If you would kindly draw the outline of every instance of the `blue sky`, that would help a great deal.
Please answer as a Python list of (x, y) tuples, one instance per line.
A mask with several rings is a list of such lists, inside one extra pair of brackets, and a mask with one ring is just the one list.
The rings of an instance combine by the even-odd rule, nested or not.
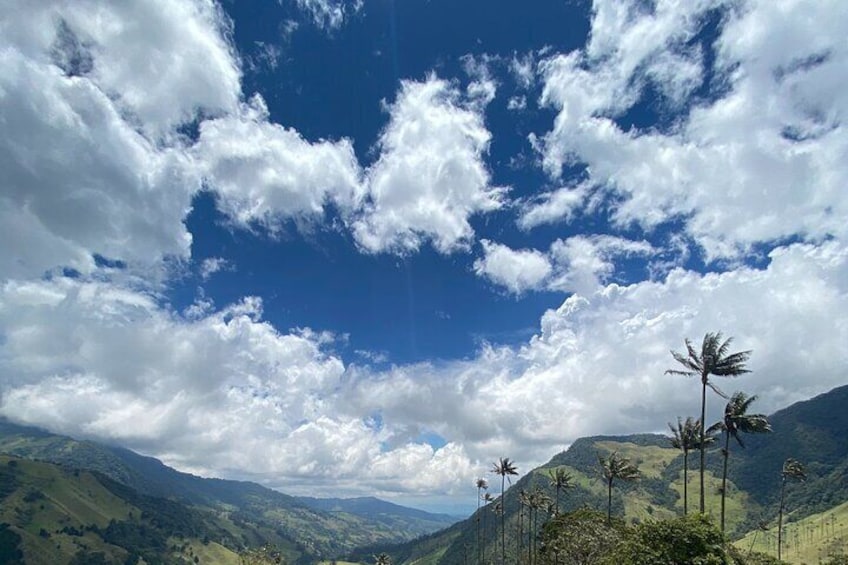
[(842, 2), (700, 0), (687, 3), (626, 0), (502, 2), (283, 0), (276, 1), (134, 0), (119, 4), (94, 0), (83, 3), (7, 1), (0, 18), (0, 234), (7, 243), (0, 254), (0, 415), (63, 433), (118, 443), (203, 475), (255, 480), (293, 494), (347, 496), (368, 494), (426, 508), (464, 512), (475, 508), (473, 483), (498, 457), (509, 456), (526, 472), (585, 434), (663, 431), (666, 422), (697, 411), (696, 383), (663, 375), (684, 338), (721, 330), (752, 352), (751, 375), (729, 385), (757, 395), (766, 412), (845, 383), (848, 301), (846, 80), (848, 15)]

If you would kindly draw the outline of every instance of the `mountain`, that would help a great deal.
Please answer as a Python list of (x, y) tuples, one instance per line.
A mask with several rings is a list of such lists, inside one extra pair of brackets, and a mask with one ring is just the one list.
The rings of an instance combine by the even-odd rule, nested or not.
[(238, 563), (238, 550), (247, 543), (275, 543), (290, 556), (298, 549), (284, 538), (239, 525), (224, 515), (171, 500), (144, 495), (97, 472), (72, 469), (50, 463), (0, 455), (0, 563), (66, 564), (133, 563), (186, 563), (195, 562)]
[(424, 511), (395, 504), (374, 497), (340, 498), (328, 498), (296, 497), (298, 501), (314, 509), (331, 513), (346, 513), (383, 523), (389, 527), (398, 527), (402, 530), (418, 536), (427, 534), (449, 526), (462, 519), (444, 514), (435, 514)]
[(143, 456), (126, 449), (108, 446), (89, 441), (81, 441), (0, 420), (0, 453), (58, 464), (65, 468), (91, 471), (104, 480), (124, 488), (124, 500), (134, 493), (140, 493), (156, 499), (172, 501), (190, 509), (212, 511), (217, 517), (224, 517), (231, 528), (239, 529), (254, 546), (268, 541), (286, 547), (289, 560), (310, 564), (320, 558), (334, 557), (363, 545), (404, 541), (443, 528), (451, 522), (449, 518), (403, 507), (374, 499), (335, 500), (324, 502), (319, 499), (298, 499), (250, 482), (203, 478), (174, 470), (153, 458)]
[[(805, 464), (809, 476), (804, 483), (792, 484), (787, 491), (788, 521), (795, 522), (845, 503), (848, 499), (848, 387), (843, 386), (809, 400), (794, 404), (769, 416), (773, 431), (769, 434), (745, 436), (746, 450), (736, 445), (731, 446), (728, 478), (727, 515), (728, 534), (735, 539), (776, 518), (782, 465), (790, 456)], [(607, 500), (606, 486), (599, 476), (598, 456), (616, 452), (640, 466), (641, 479), (633, 483), (616, 483), (613, 491), (612, 512), (632, 522), (676, 516), (682, 512), (683, 474), (682, 453), (671, 447), (667, 436), (652, 434), (638, 434), (625, 436), (599, 436), (577, 439), (567, 450), (556, 455), (547, 463), (527, 473), (507, 490), (504, 500), (508, 553), (527, 541), (527, 516), (519, 502), (519, 492), (539, 488), (553, 500), (555, 495), (547, 473), (562, 467), (574, 476), (576, 487), (561, 494), (560, 511), (570, 511), (584, 506), (606, 510)], [(500, 543), (500, 517), (489, 504), (470, 517), (444, 530), (407, 543), (384, 546), (380, 544), (352, 553), (351, 560), (366, 559), (367, 555), (382, 551), (389, 553), (397, 564), (436, 565), (459, 565), (469, 560), (476, 563), (478, 526), (484, 555), (495, 555)], [(707, 489), (706, 510), (717, 518), (720, 502), (721, 455), (717, 447), (708, 454), (706, 469)], [(697, 506), (698, 457), (689, 456), (689, 507)], [(839, 538), (829, 544), (848, 549), (848, 539)], [(469, 498), (476, 498), (477, 490), (469, 490)], [(490, 492), (499, 498), (496, 488)]]

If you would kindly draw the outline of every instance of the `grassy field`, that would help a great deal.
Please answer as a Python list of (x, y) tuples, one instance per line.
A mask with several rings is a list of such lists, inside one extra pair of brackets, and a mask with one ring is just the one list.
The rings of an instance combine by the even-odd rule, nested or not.
[[(835, 554), (848, 553), (848, 501), (827, 511), (809, 516), (796, 522), (784, 523), (784, 546), (782, 552), (782, 559), (792, 564), (816, 564)], [(777, 551), (777, 527), (776, 522), (768, 529), (753, 531), (734, 544), (745, 552), (751, 549), (774, 555)]]

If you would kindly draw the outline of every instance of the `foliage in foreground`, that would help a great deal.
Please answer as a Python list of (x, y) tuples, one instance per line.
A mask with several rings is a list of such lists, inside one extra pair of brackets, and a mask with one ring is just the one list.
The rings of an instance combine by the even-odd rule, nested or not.
[(607, 526), (607, 517), (604, 513), (589, 509), (582, 509), (559, 516), (546, 524), (542, 534), (543, 547), (538, 564), (566, 563), (580, 565), (777, 565), (784, 564), (773, 557), (759, 553), (744, 553), (728, 544), (716, 524), (710, 518), (697, 514), (662, 520), (654, 520), (631, 526), (616, 518)]

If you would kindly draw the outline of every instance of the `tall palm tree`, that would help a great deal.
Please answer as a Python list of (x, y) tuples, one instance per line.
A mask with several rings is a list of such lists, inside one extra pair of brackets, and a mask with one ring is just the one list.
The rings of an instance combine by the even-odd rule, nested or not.
[(803, 481), (806, 479), (806, 472), (803, 464), (792, 458), (788, 458), (783, 465), (781, 475), (782, 479), (778, 527), (778, 562), (781, 558), (782, 530), (782, 520), (784, 511), (785, 491), (786, 484), (788, 479)]
[(629, 459), (621, 457), (615, 451), (607, 457), (597, 456), (602, 469), (602, 475), (607, 482), (608, 490), (608, 525), (611, 525), (611, 499), (614, 480), (632, 481), (639, 478), (639, 471), (637, 466), (631, 463)]
[[(686, 353), (671, 352), (674, 359), (683, 366), (685, 370), (668, 369), (665, 374), (683, 375), (699, 377), (702, 385), (701, 396), (701, 411), (700, 422), (704, 424), (706, 417), (706, 388), (710, 387), (721, 396), (727, 398), (709, 379), (710, 375), (725, 377), (733, 377), (750, 372), (745, 366), (752, 351), (745, 351), (727, 354), (733, 338), (728, 338), (722, 342), (722, 336), (721, 332), (706, 334), (703, 340), (700, 353), (696, 350), (688, 338), (685, 339)], [(700, 455), (700, 513), (705, 514), (705, 490), (704, 485), (706, 437), (704, 426), (702, 424), (700, 437), (701, 443), (699, 447)]]
[(528, 520), (527, 518), (528, 526), (528, 554), (527, 563), (529, 564), (531, 560), (531, 546), (529, 537), (530, 535), (530, 508), (531, 504), (530, 495), (526, 490), (522, 489), (518, 492), (519, 512), (519, 554), (521, 554), (523, 549), (523, 523), (524, 509), (527, 508)]
[(748, 414), (747, 412), (753, 402), (757, 399), (756, 395), (748, 397), (744, 392), (735, 392), (726, 405), (723, 420), (710, 427), (708, 433), (722, 431), (725, 435), (724, 446), (722, 450), (723, 460), (723, 468), (721, 492), (721, 517), (720, 522), (722, 534), (725, 530), (725, 513), (726, 483), (730, 444), (730, 439), (734, 438), (741, 448), (745, 447), (741, 437), (741, 433), (766, 433), (771, 432), (771, 427), (766, 416), (762, 414)]
[[(484, 509), (496, 499), (487, 491), (483, 496)], [(483, 525), (484, 538), (488, 537), (487, 527), (485, 518), (486, 514), (485, 509), (482, 517), (484, 518)], [(485, 563), (486, 558), (485, 554), (485, 539), (483, 545), (481, 545), (483, 562)]]
[(557, 468), (554, 470), (549, 470), (548, 475), (550, 482), (550, 486), (555, 489), (555, 503), (554, 514), (559, 515), (559, 509), (560, 491), (575, 488), (576, 484), (572, 475), (563, 468)]
[[(684, 422), (679, 416), (676, 427), (670, 423), (668, 425), (672, 433), (670, 440), (672, 447), (679, 449), (683, 452), (684, 462), (684, 515), (688, 515), (688, 458), (689, 452), (698, 449), (700, 445), (701, 427), (701, 422), (691, 417), (687, 417)], [(711, 435), (705, 437), (706, 444), (712, 444), (716, 439)]]
[[(513, 461), (508, 458), (501, 457), (497, 463), (493, 463), (493, 467), (491, 472), (501, 476), (502, 480), (501, 491), (501, 501), (503, 504), (505, 489), (505, 480), (508, 475), (518, 475), (517, 469)], [(505, 512), (501, 512), (501, 532), (502, 542), (501, 546), (502, 560), (502, 565), (506, 565), (505, 552)]]
[(537, 487), (535, 487), (529, 496), (529, 503), (531, 512), (530, 516), (531, 520), (529, 527), (531, 534), (531, 545), (532, 549), (530, 563), (531, 565), (538, 559), (537, 543), (539, 526), (538, 523), (538, 514), (539, 510), (550, 506), (551, 500), (544, 491)]
[(487, 490), (488, 488), (488, 482), (483, 478), (478, 478), (475, 483), (477, 488), (477, 511), (476, 516), (477, 538), (477, 561), (479, 565), (482, 562), (481, 557), (481, 526), (480, 521), (481, 519), (480, 506), (482, 499), (482, 491)]

